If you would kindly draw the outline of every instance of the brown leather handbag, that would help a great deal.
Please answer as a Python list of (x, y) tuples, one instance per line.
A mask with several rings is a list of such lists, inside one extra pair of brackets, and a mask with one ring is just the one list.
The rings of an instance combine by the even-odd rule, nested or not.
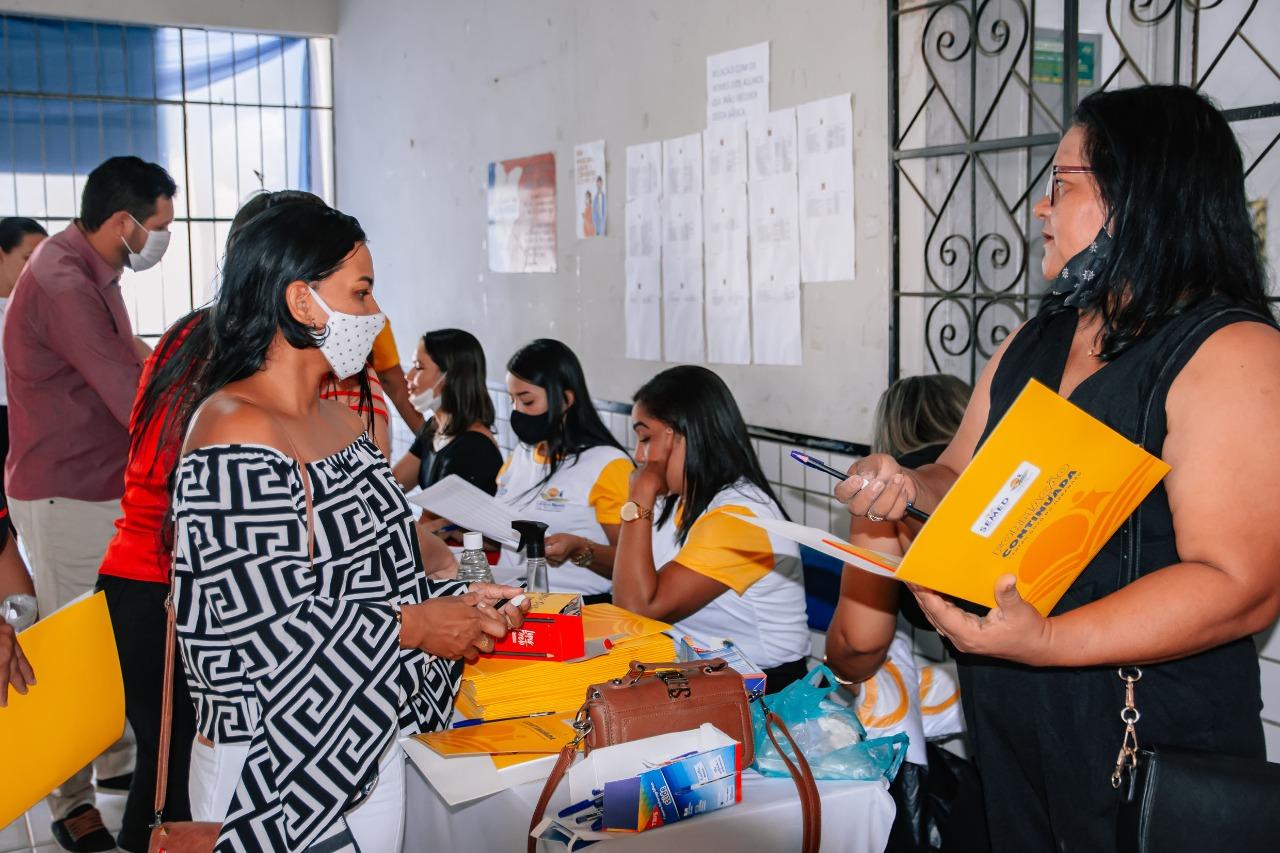
[[(572, 763), (580, 744), (585, 754), (593, 749), (657, 735), (694, 729), (708, 722), (742, 744), (744, 765), (754, 762), (754, 745), (751, 712), (741, 676), (718, 657), (712, 660), (681, 663), (632, 663), (627, 676), (589, 687), (584, 705), (578, 710), (574, 725), (578, 737), (564, 747), (542, 791), (531, 820), (528, 853), (535, 853), (536, 843), (532, 831), (541, 822), (550, 799)], [(804, 756), (780, 719), (765, 707), (766, 731), (788, 768), (799, 791), (804, 825), (802, 848), (805, 853), (816, 853), (820, 847), (821, 809), (816, 784)], [(780, 747), (774, 729), (779, 730), (791, 745), (796, 759), (794, 763)]]
[[(167, 794), (168, 766), (172, 733), (173, 676), (176, 653), (176, 613), (173, 598), (173, 578), (171, 573), (170, 590), (165, 603), (167, 613), (165, 663), (162, 692), (162, 707), (157, 762), (157, 775), (154, 804), (155, 818), (149, 840), (148, 853), (213, 853), (222, 825), (215, 822), (179, 821), (161, 821)], [(309, 560), (314, 564), (315, 533), (313, 527), (313, 506), (310, 480), (307, 470), (290, 438), (291, 451), (300, 469), (306, 505)]]

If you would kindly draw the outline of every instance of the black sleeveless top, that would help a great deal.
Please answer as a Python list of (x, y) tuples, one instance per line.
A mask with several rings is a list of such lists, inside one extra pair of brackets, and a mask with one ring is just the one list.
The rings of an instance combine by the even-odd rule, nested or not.
[[(1114, 845), (1115, 794), (1108, 782), (1124, 729), (1117, 716), (1123, 705), (1123, 685), (1114, 668), (1039, 669), (979, 656), (957, 655), (966, 718), (983, 779), (993, 839), (998, 849), (1108, 850)], [(1257, 757), (1264, 755), (1258, 661), (1253, 641), (1247, 637), (1190, 657), (1145, 667), (1136, 688), (1136, 704), (1142, 715), (1136, 729), (1140, 745), (1161, 744)], [(1070, 401), (1160, 457), (1167, 429), (1165, 403), (1172, 382), (1206, 339), (1221, 328), (1241, 321), (1272, 321), (1215, 297), (1183, 312), (1085, 379), (1070, 395)], [(1066, 612), (1103, 597), (1146, 574), (1180, 561), (1167, 494), (1162, 484), (1155, 488), (1070, 587), (1052, 613)], [(983, 441), (1031, 378), (1058, 390), (1079, 316), (1075, 310), (1066, 310), (1031, 319), (1010, 343), (992, 379), (990, 412)]]

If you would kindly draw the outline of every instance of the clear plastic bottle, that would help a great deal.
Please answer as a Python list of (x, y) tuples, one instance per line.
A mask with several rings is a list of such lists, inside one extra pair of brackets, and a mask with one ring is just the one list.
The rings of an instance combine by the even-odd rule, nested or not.
[(494, 577), (483, 548), (483, 535), (478, 532), (466, 532), (464, 536), (464, 548), (459, 558), (459, 567), (457, 580), (467, 582), (494, 582)]
[(512, 527), (520, 536), (520, 547), (525, 553), (526, 587), (529, 592), (549, 592), (548, 570), (545, 555), (545, 536), (548, 525), (542, 522), (527, 520), (518, 520), (512, 523)]

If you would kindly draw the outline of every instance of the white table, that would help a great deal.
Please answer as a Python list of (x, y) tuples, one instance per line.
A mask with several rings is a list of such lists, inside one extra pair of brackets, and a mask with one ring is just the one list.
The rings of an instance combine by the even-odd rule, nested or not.
[[(624, 835), (591, 848), (606, 853), (670, 853), (674, 850), (788, 851), (800, 849), (802, 821), (798, 795), (790, 778), (764, 778), (751, 771), (744, 772), (742, 803), (683, 822), (634, 835)], [(412, 762), (406, 762), (406, 820), (403, 850), (407, 853), (430, 850), (518, 853), (525, 850), (529, 820), (544, 783), (538, 780), (453, 808), (443, 801)], [(818, 782), (822, 803), (822, 850), (826, 853), (883, 853), (896, 809), (884, 784), (866, 782)], [(548, 809), (549, 815), (568, 805), (568, 784), (561, 784)], [(544, 843), (539, 850), (557, 853)]]

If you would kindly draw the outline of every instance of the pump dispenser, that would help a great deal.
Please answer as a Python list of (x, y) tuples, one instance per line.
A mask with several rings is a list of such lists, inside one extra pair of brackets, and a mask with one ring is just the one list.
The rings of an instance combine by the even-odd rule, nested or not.
[(519, 550), (523, 550), (525, 554), (525, 561), (527, 589), (531, 592), (549, 592), (548, 570), (545, 555), (545, 536), (548, 525), (542, 522), (527, 520), (518, 520), (512, 523), (512, 527), (520, 536)]

